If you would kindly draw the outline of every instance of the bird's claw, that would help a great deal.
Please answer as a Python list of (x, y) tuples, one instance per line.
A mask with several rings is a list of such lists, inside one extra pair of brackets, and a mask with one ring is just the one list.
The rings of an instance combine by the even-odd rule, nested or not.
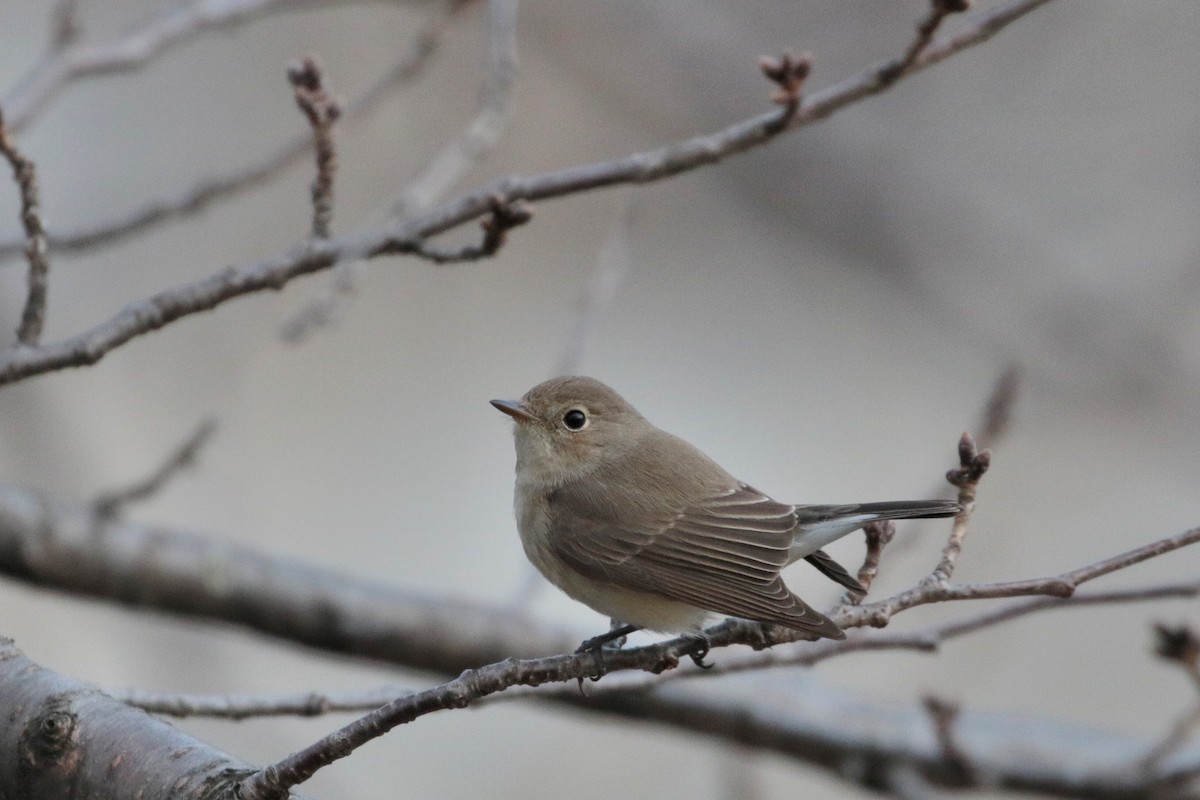
[(700, 635), (695, 638), (695, 644), (691, 647), (687, 653), (696, 666), (702, 669), (711, 669), (714, 665), (710, 663), (706, 663), (704, 659), (710, 653), (711, 644), (708, 638), (704, 635)]

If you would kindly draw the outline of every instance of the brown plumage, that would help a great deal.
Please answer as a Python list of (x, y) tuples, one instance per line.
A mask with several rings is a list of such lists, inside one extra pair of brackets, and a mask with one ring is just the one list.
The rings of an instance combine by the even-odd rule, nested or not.
[(828, 577), (851, 589), (862, 587), (820, 547), (876, 519), (953, 516), (961, 510), (956, 503), (939, 500), (828, 506), (787, 505), (776, 501), (733, 477), (692, 445), (653, 426), (611, 388), (589, 377), (564, 377), (538, 384), (519, 401), (492, 401), (497, 408), (514, 417), (517, 458), (516, 510), (519, 530), (527, 555), (545, 576), (572, 597), (619, 621), (660, 631), (697, 632), (711, 612), (777, 624), (819, 637), (844, 638), (840, 628), (789, 590), (779, 575), (784, 567), (803, 557)]

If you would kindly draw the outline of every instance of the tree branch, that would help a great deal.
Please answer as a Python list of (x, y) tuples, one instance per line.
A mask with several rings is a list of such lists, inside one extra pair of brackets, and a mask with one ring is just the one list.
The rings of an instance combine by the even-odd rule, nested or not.
[[(794, 112), (790, 104), (705, 136), (696, 137), (656, 150), (609, 161), (530, 176), (513, 176), (463, 196), (408, 221), (387, 224), (342, 237), (308, 242), (257, 264), (229, 268), (195, 283), (170, 289), (134, 304), (88, 331), (59, 343), (0, 354), (0, 386), (62, 368), (94, 364), (114, 348), (184, 316), (208, 310), (235, 297), (268, 289), (279, 289), (297, 277), (328, 268), (341, 261), (395, 254), (415, 254), (441, 261), (444, 256), (484, 257), (489, 254), (486, 247), (449, 253), (430, 249), (426, 239), (494, 211), (498, 197), (508, 204), (518, 200), (535, 201), (620, 184), (656, 181), (718, 161), (767, 142), (781, 132), (815, 122), (864, 97), (881, 92), (897, 81), (883, 82), (876, 67), (806, 98)], [(905, 77), (982, 41), (1049, 0), (1014, 0), (978, 17), (955, 36), (929, 46), (901, 75)]]
[(330, 235), (333, 209), (333, 187), (337, 164), (333, 135), (333, 125), (342, 115), (342, 104), (327, 91), (322, 70), (314, 57), (309, 56), (288, 67), (287, 76), (292, 86), (297, 104), (309, 122), (313, 135), (317, 173), (311, 185), (313, 212), (311, 235), (315, 238), (327, 239)]
[(118, 515), (124, 507), (131, 503), (151, 497), (156, 494), (174, 477), (181, 471), (193, 465), (199, 452), (216, 431), (216, 421), (210, 418), (203, 420), (200, 424), (164, 461), (155, 471), (145, 478), (127, 487), (102, 493), (94, 502), (93, 507), (97, 516), (102, 519), (110, 519)]
[[(939, 651), (944, 642), (1035, 613), (1094, 606), (1175, 599), (1188, 599), (1200, 596), (1200, 581), (1079, 594), (1066, 598), (1047, 598), (1018, 602), (929, 628), (900, 633), (865, 630), (844, 640), (824, 640), (799, 648), (767, 649), (748, 653), (730, 652), (705, 669), (685, 662), (671, 672), (659, 675), (630, 672), (611, 674), (589, 691), (589, 697), (616, 692), (644, 691), (682, 680), (710, 680), (716, 676), (781, 667), (810, 667), (829, 659), (857, 653), (900, 650), (931, 653)], [(191, 694), (130, 689), (110, 689), (106, 691), (115, 698), (149, 712), (179, 717), (202, 716), (237, 720), (260, 716), (313, 716), (331, 713), (373, 710), (412, 690), (389, 686), (356, 691), (329, 692), (316, 690), (275, 695)], [(557, 689), (541, 688), (536, 693), (514, 690), (484, 702), (533, 697), (544, 698), (548, 691), (574, 696), (578, 690), (568, 685)]]
[(27, 298), (17, 333), (18, 343), (27, 346), (37, 346), (44, 325), (49, 265), (47, 258), (47, 238), (41, 217), (36, 167), (33, 162), (21, 154), (12, 138), (7, 126), (4, 113), (0, 110), (0, 152), (9, 163), (20, 192), (21, 211), (20, 215), (26, 236), (25, 253), (29, 265)]
[[(0, 686), (4, 687), (5, 713), (0, 716), (0, 796), (10, 798), (122, 797), (143, 800), (177, 800), (182, 797), (228, 798), (239, 780), (253, 768), (171, 726), (75, 680), (56, 674), (30, 661), (7, 639), (0, 638)], [(96, 792), (81, 792), (79, 787), (91, 787)]]

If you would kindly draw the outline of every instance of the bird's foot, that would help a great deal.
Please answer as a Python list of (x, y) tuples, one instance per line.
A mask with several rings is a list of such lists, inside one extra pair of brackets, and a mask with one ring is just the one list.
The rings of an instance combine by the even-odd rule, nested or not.
[[(619, 650), (624, 646), (627, 635), (641, 629), (641, 626), (631, 625), (614, 625), (608, 632), (583, 641), (576, 650), (576, 654), (593, 653), (596, 659), (596, 671), (589, 678), (594, 682), (599, 680), (606, 672), (603, 655), (605, 649)], [(579, 677), (579, 683), (581, 690), (583, 678)]]
[(575, 652), (579, 654), (587, 652), (597, 652), (606, 647), (611, 647), (615, 649), (619, 649), (624, 646), (625, 640), (628, 634), (638, 631), (642, 627), (634, 625), (615, 626), (605, 633), (582, 642)]
[(693, 639), (694, 643), (686, 653), (700, 669), (711, 669), (714, 665), (710, 663), (706, 663), (704, 659), (710, 653), (711, 643), (708, 637), (702, 633), (688, 637)]

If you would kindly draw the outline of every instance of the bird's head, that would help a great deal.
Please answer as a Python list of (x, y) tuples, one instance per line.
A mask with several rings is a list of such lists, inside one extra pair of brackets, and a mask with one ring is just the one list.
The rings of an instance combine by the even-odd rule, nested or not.
[(551, 379), (535, 386), (519, 400), (492, 400), (491, 404), (514, 419), (518, 480), (556, 486), (591, 473), (609, 459), (636, 445), (639, 435), (650, 425), (633, 407), (611, 388), (590, 377), (568, 376)]

